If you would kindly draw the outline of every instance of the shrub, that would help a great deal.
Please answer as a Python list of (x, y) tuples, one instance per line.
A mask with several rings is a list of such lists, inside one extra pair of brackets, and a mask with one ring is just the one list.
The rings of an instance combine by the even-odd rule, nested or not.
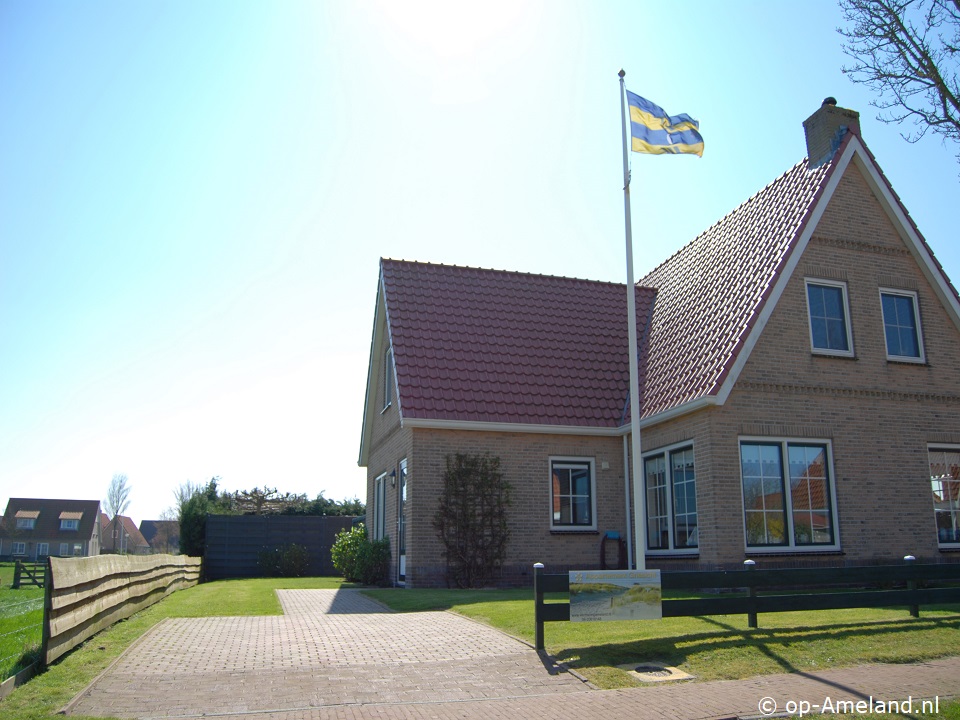
[(460, 588), (484, 587), (493, 580), (503, 564), (510, 535), (507, 520), (507, 510), (511, 503), (509, 483), (505, 481), (501, 472), (499, 457), (458, 454), (453, 458), (448, 456), (443, 488), (433, 525), (443, 545), (447, 564), (447, 582)]
[(309, 573), (310, 558), (307, 548), (303, 546), (292, 543), (272, 549), (263, 549), (258, 554), (258, 564), (265, 577), (304, 577)]
[(348, 531), (344, 529), (338, 533), (331, 551), (333, 565), (348, 581), (361, 583), (369, 585), (380, 584), (386, 581), (390, 558), (389, 540), (385, 538), (375, 541), (368, 541), (365, 525), (359, 524)]

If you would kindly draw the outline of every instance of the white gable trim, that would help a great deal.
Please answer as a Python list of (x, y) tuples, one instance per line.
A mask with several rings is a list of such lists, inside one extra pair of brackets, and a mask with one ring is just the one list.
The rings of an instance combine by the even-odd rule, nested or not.
[[(382, 408), (375, 408), (377, 388), (381, 385), (381, 371), (385, 352), (388, 345), (392, 348), (392, 342), (388, 312), (386, 306), (382, 267), (381, 269), (375, 309), (365, 394), (360, 447), (358, 459), (358, 466), (366, 467), (369, 457), (369, 449), (375, 416), (381, 414)], [(394, 400), (399, 414), (401, 409), (396, 373), (396, 363), (395, 358), (391, 352), (391, 360), (394, 364)], [(386, 330), (381, 332), (381, 327)]]

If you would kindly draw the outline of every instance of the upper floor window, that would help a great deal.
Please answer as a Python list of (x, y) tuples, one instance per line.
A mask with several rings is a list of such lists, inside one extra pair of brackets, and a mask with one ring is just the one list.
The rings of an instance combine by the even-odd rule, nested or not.
[(36, 518), (16, 518), (16, 530), (33, 530), (35, 527)]
[(693, 447), (689, 446), (653, 453), (644, 458), (647, 535), (647, 549), (651, 551), (664, 550), (690, 550), (698, 547), (698, 523), (694, 456)]
[(917, 293), (910, 291), (881, 289), (880, 292), (887, 356), (889, 360), (924, 362), (917, 298)]
[(938, 540), (940, 547), (960, 547), (960, 448), (936, 448), (930, 447), (928, 451), (932, 492)]
[(587, 458), (550, 458), (551, 481), (551, 503), (552, 509), (551, 530), (595, 530), (597, 526), (596, 521), (594, 477), (594, 460)]
[(846, 283), (834, 281), (806, 279), (806, 286), (811, 342), (812, 351), (816, 353), (843, 356), (854, 356), (850, 325)]
[(393, 401), (394, 385), (394, 368), (392, 354), (392, 349), (388, 348), (385, 353), (384, 358), (384, 369), (383, 376), (384, 380), (383, 395), (383, 409), (389, 408)]
[(79, 519), (61, 519), (60, 524), (60, 530), (78, 530), (79, 526)]
[(750, 548), (770, 548), (799, 549), (810, 546), (837, 547), (835, 507), (829, 448), (827, 443), (764, 439), (744, 441), (740, 443), (742, 485), (746, 546)]

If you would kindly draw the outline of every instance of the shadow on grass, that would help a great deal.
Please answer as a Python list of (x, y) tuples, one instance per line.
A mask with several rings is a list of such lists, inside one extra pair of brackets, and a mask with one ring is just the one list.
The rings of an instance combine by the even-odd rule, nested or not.
[[(752, 650), (763, 656), (780, 668), (782, 672), (806, 674), (788, 658), (790, 646), (825, 641), (844, 644), (850, 641), (905, 632), (948, 630), (960, 630), (960, 618), (911, 619), (865, 623), (841, 623), (829, 625), (747, 630), (731, 626), (712, 617), (702, 617), (698, 620), (723, 628), (715, 632), (690, 633), (675, 637), (643, 638), (634, 641), (565, 648), (556, 653), (555, 658), (575, 669), (654, 660), (664, 661), (678, 666), (697, 656), (727, 650)], [(887, 658), (884, 662), (913, 662), (922, 658), (905, 651), (895, 658)], [(957, 648), (945, 647), (945, 653), (955, 652)]]

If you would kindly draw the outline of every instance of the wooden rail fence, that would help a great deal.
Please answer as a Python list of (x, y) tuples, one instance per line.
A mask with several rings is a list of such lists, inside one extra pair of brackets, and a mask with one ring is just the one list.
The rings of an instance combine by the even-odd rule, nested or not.
[(201, 559), (183, 556), (161, 555), (135, 556), (102, 555), (82, 558), (49, 558), (49, 572), (46, 586), (43, 637), (43, 660), (48, 664), (101, 630), (153, 604), (174, 591), (196, 585), (200, 578)]
[(12, 589), (18, 589), (24, 585), (34, 585), (43, 588), (46, 571), (46, 563), (39, 562), (29, 563), (17, 560), (15, 564), (15, 571)]
[[(745, 590), (747, 595), (662, 600), (662, 617), (692, 617), (716, 615), (747, 614), (750, 628), (757, 628), (757, 613), (855, 608), (906, 606), (913, 617), (919, 617), (919, 605), (960, 603), (960, 587), (921, 587), (932, 582), (960, 583), (960, 563), (922, 564), (910, 562), (905, 564), (864, 567), (783, 569), (756, 569), (749, 565), (745, 570), (661, 572), (661, 590), (701, 591), (709, 589)], [(545, 593), (569, 592), (569, 574), (546, 574), (542, 565), (534, 565), (535, 623), (535, 640), (538, 651), (544, 649), (544, 622), (570, 621), (570, 602), (545, 602)], [(809, 589), (825, 589), (831, 586), (847, 587), (817, 594)], [(802, 592), (786, 592), (776, 588), (804, 588)], [(888, 589), (850, 589), (851, 586), (875, 587)], [(771, 591), (776, 594), (758, 594), (758, 590)], [(904, 587), (892, 588), (893, 583)]]

